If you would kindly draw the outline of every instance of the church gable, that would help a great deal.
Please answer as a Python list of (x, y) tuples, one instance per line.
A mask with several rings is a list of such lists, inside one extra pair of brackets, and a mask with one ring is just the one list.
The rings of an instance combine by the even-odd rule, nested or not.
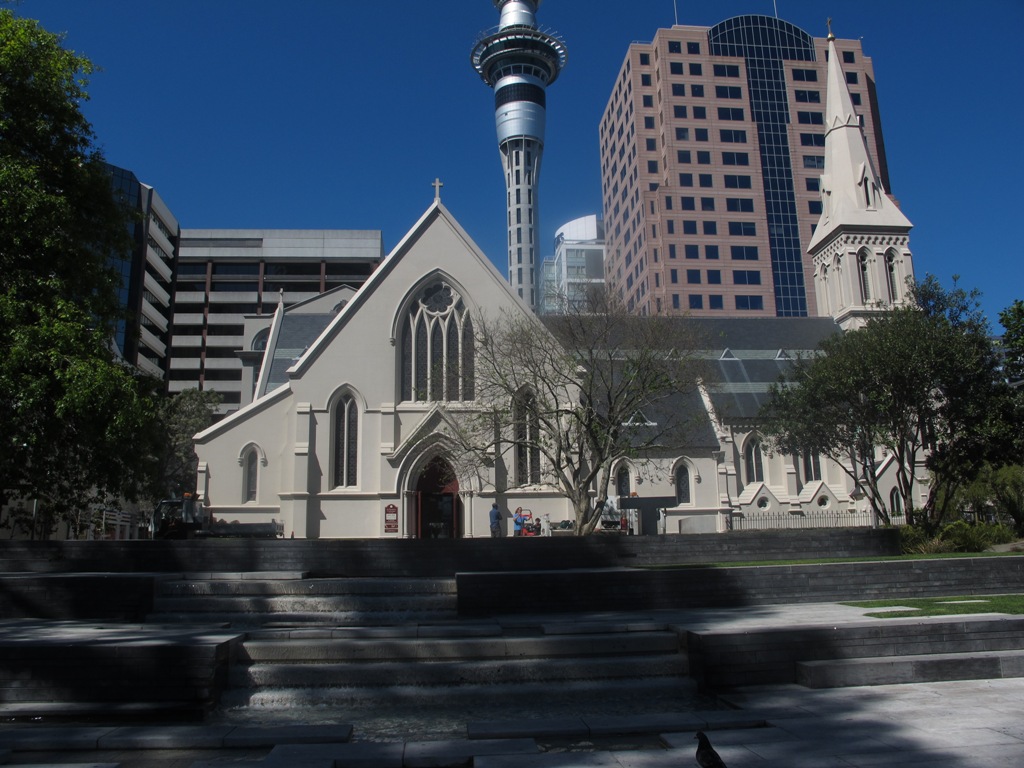
[[(290, 307), (283, 313), (267, 348), (256, 400), (287, 384), (299, 400), (322, 407), (341, 383), (362, 394), (368, 403), (442, 400), (468, 400), (473, 399), (471, 351), (475, 324), (480, 315), (529, 310), (440, 201), (436, 200), (357, 292), (347, 292), (343, 299), (306, 308)], [(430, 367), (443, 360), (444, 364), (435, 377)]]

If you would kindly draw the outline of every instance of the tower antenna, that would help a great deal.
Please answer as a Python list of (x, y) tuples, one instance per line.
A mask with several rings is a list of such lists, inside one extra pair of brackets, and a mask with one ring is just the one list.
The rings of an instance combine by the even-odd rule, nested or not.
[(678, 19), (678, 15), (677, 0), (673, 0), (674, 12), (674, 24), (677, 25), (679, 24)]

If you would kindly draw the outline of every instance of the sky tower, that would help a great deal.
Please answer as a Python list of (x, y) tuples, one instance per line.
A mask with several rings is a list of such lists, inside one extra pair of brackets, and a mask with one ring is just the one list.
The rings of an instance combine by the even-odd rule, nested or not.
[(536, 309), (538, 298), (536, 294), (541, 256), (537, 246), (539, 235), (538, 198), (537, 194), (545, 126), (546, 86), (557, 78), (567, 59), (567, 51), (562, 39), (537, 28), (535, 13), (542, 0), (493, 0), (494, 6), (501, 11), (498, 28), (483, 33), (473, 48), (471, 58), (473, 66), (487, 84), (494, 89), (497, 136), (507, 188), (508, 265), (509, 281), (531, 308)]

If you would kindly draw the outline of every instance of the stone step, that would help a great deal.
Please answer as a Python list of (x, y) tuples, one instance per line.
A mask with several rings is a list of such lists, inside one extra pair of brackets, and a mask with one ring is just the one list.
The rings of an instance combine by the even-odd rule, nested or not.
[(885, 620), (834, 626), (810, 626), (785, 628), (687, 632), (685, 643), (693, 674), (702, 687), (711, 689), (796, 682), (796, 663), (848, 659), (865, 659), (944, 654), (963, 654), (1018, 650), (1024, 649), (1024, 616), (990, 615), (970, 618), (954, 617)]
[(357, 688), (388, 688), (398, 686), (433, 686), (447, 688), (469, 685), (503, 685), (538, 682), (549, 684), (571, 681), (615, 680), (648, 678), (679, 677), (686, 675), (686, 660), (680, 655), (644, 655), (581, 659), (550, 659), (546, 658), (481, 660), (352, 663), (317, 663), (256, 664), (234, 667), (231, 672), (229, 684), (232, 689)]
[(372, 596), (350, 595), (312, 596), (285, 595), (269, 596), (246, 596), (159, 597), (154, 604), (154, 613), (162, 614), (189, 613), (288, 613), (377, 612), (430, 611), (434, 612), (445, 611), (454, 616), (456, 607), (454, 595), (388, 595)]
[(241, 641), (240, 634), (228, 632), (155, 631), (125, 625), (105, 626), (80, 625), (68, 621), (49, 633), (43, 628), (26, 623), (11, 631), (0, 644), (0, 655), (5, 660), (0, 675), (0, 705), (22, 706), (34, 702), (88, 702), (113, 706), (133, 703), (147, 703), (154, 706), (181, 706), (208, 707), (215, 703), (227, 678), (233, 645)]
[(227, 574), (211, 575), (207, 578), (163, 579), (157, 585), (157, 597), (222, 596), (331, 596), (354, 595), (396, 597), (401, 596), (456, 595), (456, 583), (454, 578), (267, 578), (257, 579), (250, 575), (238, 574), (239, 578), (227, 578)]
[(984, 679), (1015, 678), (1024, 677), (1024, 650), (912, 655), (886, 657), (796, 662), (796, 683), (811, 688), (828, 688)]
[(154, 613), (147, 616), (147, 621), (161, 624), (210, 625), (227, 626), (244, 629), (274, 627), (331, 628), (358, 627), (358, 628), (408, 626), (414, 628), (420, 622), (435, 623), (453, 619), (453, 612), (445, 610), (406, 610), (394, 611), (297, 612), (293, 611), (269, 612), (190, 612), (186, 611)]
[(631, 655), (657, 654), (671, 656), (679, 654), (679, 640), (674, 632), (633, 632), (629, 633), (524, 637), (474, 637), (367, 639), (311, 639), (307, 641), (287, 640), (246, 640), (238, 650), (236, 660), (253, 664), (270, 663), (310, 663), (344, 661), (352, 662), (529, 659), (558, 660)]

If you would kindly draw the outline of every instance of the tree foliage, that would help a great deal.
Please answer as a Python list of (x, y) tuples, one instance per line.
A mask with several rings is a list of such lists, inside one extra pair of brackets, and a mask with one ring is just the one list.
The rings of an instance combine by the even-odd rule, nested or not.
[(161, 432), (163, 439), (158, 455), (159, 463), (158, 477), (159, 481), (155, 496), (180, 498), (184, 493), (195, 491), (198, 459), (194, 449), (193, 436), (213, 423), (216, 409), (222, 399), (216, 391), (209, 390), (203, 391), (194, 388), (183, 391), (172, 397), (164, 399), (160, 406)]
[(762, 414), (765, 435), (776, 449), (790, 454), (808, 450), (829, 456), (843, 466), (881, 520), (889, 522), (892, 510), (878, 485), (883, 463), (891, 458), (903, 509), (913, 515), (918, 506), (913, 487), (931, 477), (919, 521), (934, 527), (943, 519), (956, 490), (975, 477), (986, 457), (999, 450), (1008, 436), (1008, 396), (997, 372), (997, 361), (988, 338), (988, 326), (980, 310), (977, 293), (954, 287), (947, 291), (931, 276), (913, 288), (911, 305), (883, 311), (860, 328), (826, 340), (816, 357), (798, 360), (789, 376), (775, 388)]
[(1018, 299), (1000, 313), (999, 318), (1004, 330), (1002, 341), (1004, 358), (1003, 363), (1005, 376), (1011, 382), (1019, 383), (1024, 381), (1024, 300)]
[(109, 173), (99, 152), (94, 149), (92, 129), (80, 110), (92, 64), (86, 59), (62, 47), (60, 38), (7, 10), (0, 10), (0, 347), (5, 351), (0, 361), (0, 504), (15, 498), (32, 499), (51, 521), (72, 513), (73, 508), (114, 496), (133, 499), (152, 478), (156, 384), (117, 359), (111, 342), (118, 317), (118, 277), (110, 265), (112, 256), (125, 254), (131, 246), (127, 228), (130, 213), (113, 195)]
[(1017, 464), (998, 466), (987, 464), (973, 481), (959, 492), (957, 502), (963, 509), (973, 512), (983, 519), (991, 515), (1001, 521), (1007, 519), (1012, 520), (1017, 536), (1024, 536), (1024, 466)]
[[(644, 459), (661, 451), (679, 451), (686, 443), (695, 413), (677, 405), (695, 394), (700, 380), (709, 374), (700, 354), (701, 342), (683, 318), (633, 316), (612, 296), (597, 290), (560, 315), (545, 317), (543, 323), (534, 316), (519, 313), (498, 318), (485, 318), (477, 335), (477, 401), (491, 405), (484, 417), (469, 420), (462, 442), (478, 453), (492, 452), (501, 459), (503, 446), (518, 445), (520, 451), (539, 457), (540, 480), (557, 486), (574, 505), (577, 534), (591, 533), (600, 521), (597, 513), (607, 499), (613, 461), (625, 456)], [(497, 475), (514, 483), (516, 467), (499, 467)], [(516, 408), (527, 408), (528, 415), (520, 419)]]

